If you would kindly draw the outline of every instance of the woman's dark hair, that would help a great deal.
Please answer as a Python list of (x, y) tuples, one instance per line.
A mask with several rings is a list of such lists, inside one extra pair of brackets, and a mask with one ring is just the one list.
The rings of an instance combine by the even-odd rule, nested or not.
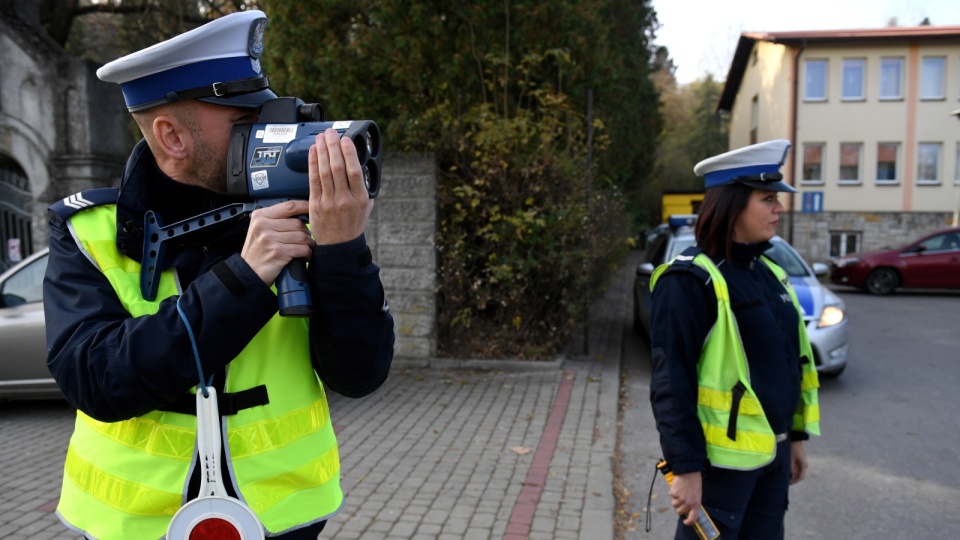
[(707, 189), (701, 204), (696, 224), (695, 233), (697, 244), (706, 254), (715, 259), (731, 258), (732, 252), (734, 225), (738, 217), (748, 204), (753, 188), (739, 183), (731, 183)]

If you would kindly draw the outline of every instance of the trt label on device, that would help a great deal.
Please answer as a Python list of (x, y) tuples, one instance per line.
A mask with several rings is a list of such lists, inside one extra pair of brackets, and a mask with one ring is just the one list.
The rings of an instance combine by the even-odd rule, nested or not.
[(269, 167), (274, 167), (278, 165), (280, 157), (282, 153), (283, 147), (279, 146), (274, 146), (270, 147), (259, 147), (254, 149), (251, 157), (250, 168)]

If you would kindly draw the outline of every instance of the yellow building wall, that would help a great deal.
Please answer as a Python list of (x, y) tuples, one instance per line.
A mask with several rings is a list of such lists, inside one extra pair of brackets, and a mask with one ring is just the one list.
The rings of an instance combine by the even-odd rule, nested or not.
[[(759, 107), (757, 142), (778, 138), (791, 139), (797, 162), (785, 164), (784, 175), (801, 191), (823, 192), (823, 211), (926, 212), (953, 211), (956, 205), (960, 135), (960, 121), (949, 113), (960, 108), (960, 42), (946, 42), (893, 45), (874, 44), (807, 46), (799, 56), (799, 87), (797, 91), (797, 120), (795, 140), (792, 125), (793, 68), (798, 49), (758, 40), (744, 75), (730, 115), (730, 149), (739, 148), (750, 143), (752, 99), (756, 96)], [(925, 56), (944, 57), (946, 62), (944, 99), (919, 99), (920, 63)], [(880, 62), (883, 57), (903, 57), (902, 99), (879, 101)], [(845, 58), (861, 58), (866, 61), (864, 100), (842, 100), (842, 71)], [(931, 185), (916, 183), (918, 143), (941, 143), (939, 182)], [(805, 60), (822, 59), (827, 61), (827, 98), (821, 101), (804, 100)], [(877, 143), (899, 143), (897, 182), (891, 185), (877, 182)], [(840, 143), (862, 143), (859, 182), (841, 184), (839, 180)], [(801, 182), (804, 143), (824, 143), (823, 178), (822, 182)], [(800, 208), (802, 194), (796, 197), (796, 209)]]
[(666, 223), (670, 215), (685, 215), (698, 213), (699, 207), (699, 203), (703, 201), (704, 193), (677, 193), (673, 194), (662, 194), (662, 223)]
[(750, 137), (753, 121), (753, 98), (757, 98), (759, 117), (756, 142), (761, 142), (777, 139), (790, 139), (789, 127), (790, 117), (790, 96), (792, 79), (790, 50), (785, 46), (761, 41), (757, 42), (743, 77), (729, 121), (730, 131), (730, 149), (740, 148), (751, 144)]

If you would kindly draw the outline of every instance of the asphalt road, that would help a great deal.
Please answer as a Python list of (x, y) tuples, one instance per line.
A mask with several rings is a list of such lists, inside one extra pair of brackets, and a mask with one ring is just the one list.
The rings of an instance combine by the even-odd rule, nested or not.
[[(846, 371), (837, 380), (823, 379), (820, 395), (823, 436), (806, 444), (810, 467), (807, 479), (792, 488), (786, 522), (787, 539), (925, 539), (960, 538), (960, 342), (960, 292), (897, 293), (887, 297), (875, 297), (852, 289), (836, 288), (847, 305), (851, 323), (851, 354)], [(659, 448), (648, 399), (650, 362), (648, 341), (630, 333), (630, 321), (624, 321), (624, 342), (620, 444), (620, 469), (622, 482), (620, 519), (621, 539), (672, 538), (673, 519), (665, 484), (658, 477), (651, 503), (652, 531), (645, 533), (644, 512)]]

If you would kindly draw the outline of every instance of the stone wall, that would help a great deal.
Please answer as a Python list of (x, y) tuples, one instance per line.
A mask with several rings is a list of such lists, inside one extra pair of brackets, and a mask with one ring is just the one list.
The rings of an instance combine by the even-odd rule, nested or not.
[(375, 263), (381, 268), (381, 277), (394, 319), (396, 334), (395, 357), (426, 358), (435, 356), (437, 344), (436, 284), (437, 256), (436, 249), (437, 213), (437, 172), (436, 159), (433, 154), (389, 154), (384, 156), (382, 186), (375, 203), (366, 234)]
[(71, 57), (40, 28), (35, 2), (0, 0), (0, 8), (9, 10), (13, 16), (0, 18), (0, 119), (0, 162), (11, 164), (10, 169), (22, 172), (29, 182), (28, 201), (23, 204), (23, 210), (29, 215), (32, 233), (32, 252), (40, 249), (48, 243), (47, 206), (60, 198), (84, 189), (117, 184), (130, 145), (127, 137), (129, 121), (118, 86), (100, 81), (95, 74), (96, 64)]
[[(927, 233), (952, 226), (952, 213), (942, 212), (825, 212), (821, 213), (797, 213), (793, 215), (794, 231), (792, 245), (810, 262), (829, 262), (831, 233), (846, 232), (860, 233), (861, 245), (858, 251), (869, 251), (898, 246)], [(790, 219), (785, 213), (781, 220), (782, 225)]]

